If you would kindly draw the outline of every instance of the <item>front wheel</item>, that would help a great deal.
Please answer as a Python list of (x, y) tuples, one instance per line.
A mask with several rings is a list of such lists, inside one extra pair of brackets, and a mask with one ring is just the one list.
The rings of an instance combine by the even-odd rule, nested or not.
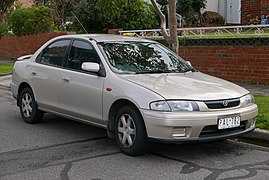
[(144, 154), (148, 149), (148, 140), (146, 131), (143, 119), (142, 117), (136, 108), (132, 106), (126, 106), (122, 108), (121, 108), (118, 113), (116, 117), (115, 133), (116, 135), (115, 137), (118, 144), (122, 152), (128, 155), (134, 156)]
[(37, 106), (33, 93), (31, 89), (27, 87), (23, 89), (20, 95), (19, 103), (21, 115), (23, 119), (26, 123), (31, 123), (29, 124), (41, 122), (43, 117), (44, 113), (37, 108)]

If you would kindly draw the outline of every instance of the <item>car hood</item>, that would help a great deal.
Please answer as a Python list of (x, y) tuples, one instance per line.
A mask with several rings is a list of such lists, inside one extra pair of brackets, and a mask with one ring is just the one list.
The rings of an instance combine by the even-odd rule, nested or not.
[(225, 99), (238, 98), (250, 92), (237, 85), (222, 79), (218, 78), (199, 72), (189, 72), (187, 73), (180, 73), (158, 74), (152, 74), (120, 75), (120, 77), (144, 87), (153, 91), (162, 96), (166, 99), (172, 99), (195, 100), (202, 100), (200, 101), (209, 100), (214, 100)]

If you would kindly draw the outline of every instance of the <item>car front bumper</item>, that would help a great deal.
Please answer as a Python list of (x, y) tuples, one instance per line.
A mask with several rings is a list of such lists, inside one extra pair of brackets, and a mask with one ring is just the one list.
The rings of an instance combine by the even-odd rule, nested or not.
[(17, 98), (18, 90), (17, 85), (13, 82), (11, 82), (10, 85), (10, 89), (12, 93), (12, 95), (16, 100)]
[[(178, 143), (196, 141), (208, 141), (212, 140), (225, 139), (234, 136), (249, 132), (255, 129), (255, 124), (256, 118), (258, 114), (258, 110), (257, 105), (253, 104), (253, 105), (246, 107), (234, 109), (213, 111), (207, 112), (163, 112), (141, 109), (142, 116), (143, 116), (149, 139), (154, 141), (167, 142)], [(218, 130), (218, 119), (222, 117), (231, 117), (233, 116), (240, 116), (241, 118), (240, 127), (233, 128), (221, 130)]]

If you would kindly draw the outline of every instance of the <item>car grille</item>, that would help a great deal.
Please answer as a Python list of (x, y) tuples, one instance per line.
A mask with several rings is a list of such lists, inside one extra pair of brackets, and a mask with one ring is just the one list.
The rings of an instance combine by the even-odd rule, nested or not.
[(205, 101), (205, 103), (209, 109), (221, 109), (235, 107), (240, 105), (240, 99), (228, 99), (230, 100), (225, 100), (209, 101)]
[(241, 122), (239, 127), (227, 129), (223, 129), (219, 130), (218, 127), (218, 125), (215, 125), (205, 126), (200, 134), (200, 138), (204, 137), (208, 137), (217, 136), (227, 135), (231, 133), (235, 133), (237, 132), (244, 131), (246, 128), (246, 121), (243, 121)]

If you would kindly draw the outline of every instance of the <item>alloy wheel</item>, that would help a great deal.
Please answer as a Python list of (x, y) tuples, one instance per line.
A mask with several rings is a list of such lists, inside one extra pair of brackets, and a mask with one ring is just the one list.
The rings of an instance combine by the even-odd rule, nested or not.
[(31, 117), (33, 109), (33, 103), (31, 95), (27, 93), (25, 93), (24, 95), (23, 93), (22, 102), (22, 110), (24, 117), (29, 118)]
[(123, 114), (120, 118), (118, 122), (118, 136), (121, 143), (123, 147), (127, 148), (131, 148), (134, 143), (136, 139), (136, 127), (133, 118), (128, 114)]

